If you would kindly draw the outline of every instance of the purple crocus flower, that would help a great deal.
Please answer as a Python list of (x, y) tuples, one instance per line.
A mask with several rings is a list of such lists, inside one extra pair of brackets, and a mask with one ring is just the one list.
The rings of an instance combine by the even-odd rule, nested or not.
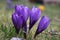
[[(41, 12), (39, 8), (37, 8), (33, 7), (31, 11), (28, 7), (27, 7), (23, 5), (16, 5), (15, 8), (15, 10), (13, 14), (12, 15), (12, 21), (16, 30), (17, 34), (18, 34), (20, 29), (22, 28), (24, 31), (24, 37), (26, 38), (27, 27), (27, 23), (28, 17), (30, 17), (29, 30), (31, 29), (38, 20), (40, 17)], [(50, 22), (49, 18), (45, 16), (43, 16), (40, 21), (38, 25), (38, 27), (34, 36), (34, 38), (40, 33), (44, 30), (46, 29)]]
[(23, 5), (16, 5), (15, 8), (15, 12), (19, 13), (18, 14), (18, 15), (22, 15), (25, 21), (27, 21), (29, 14), (29, 10), (30, 12), (29, 8)]
[(36, 22), (37, 22), (40, 17), (41, 12), (39, 8), (37, 8), (33, 7), (30, 13), (30, 18), (29, 29), (29, 31)]
[[(29, 11), (28, 12), (29, 8), (22, 5), (16, 5), (15, 7), (15, 11), (12, 16), (12, 21), (15, 27), (17, 34), (19, 33), (20, 28), (27, 28), (26, 24), (28, 17), (29, 13), (28, 15)], [(24, 29), (25, 33), (27, 29)]]
[(26, 23), (28, 19), (30, 11), (28, 7), (23, 5), (16, 5), (15, 8), (15, 10), (18, 14), (19, 15), (21, 16), (22, 15), (24, 19), (23, 25), (24, 27), (25, 33), (27, 30), (27, 29), (26, 25), (27, 27)]
[(49, 18), (45, 16), (43, 16), (40, 21), (38, 25), (38, 27), (35, 34), (34, 38), (40, 33), (47, 28), (50, 22)]
[(12, 21), (16, 30), (17, 35), (18, 34), (20, 29), (21, 27), (22, 29), (23, 19), (21, 15), (20, 17), (17, 13), (13, 13), (15, 14), (12, 14)]

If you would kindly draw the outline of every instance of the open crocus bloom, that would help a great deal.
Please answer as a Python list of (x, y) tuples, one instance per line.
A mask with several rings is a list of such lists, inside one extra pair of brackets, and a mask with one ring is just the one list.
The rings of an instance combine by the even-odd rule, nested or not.
[(50, 22), (49, 18), (45, 16), (43, 16), (40, 21), (38, 25), (38, 28), (37, 29), (34, 37), (36, 37), (36, 35), (37, 35), (43, 31), (47, 28)]

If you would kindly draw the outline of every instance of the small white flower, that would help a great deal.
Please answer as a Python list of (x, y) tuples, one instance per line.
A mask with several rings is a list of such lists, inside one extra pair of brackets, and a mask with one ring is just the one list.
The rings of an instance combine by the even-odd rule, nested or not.
[(14, 37), (12, 38), (10, 39), (12, 40), (23, 40), (20, 38)]

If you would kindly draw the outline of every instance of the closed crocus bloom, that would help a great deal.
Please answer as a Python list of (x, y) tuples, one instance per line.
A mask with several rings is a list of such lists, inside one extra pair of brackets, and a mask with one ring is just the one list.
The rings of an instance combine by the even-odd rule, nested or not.
[(45, 30), (48, 26), (50, 22), (49, 18), (45, 16), (43, 16), (40, 21), (37, 29), (35, 34), (34, 38), (40, 33)]
[(33, 7), (31, 12), (30, 13), (30, 18), (29, 29), (29, 31), (32, 27), (37, 21), (40, 17), (41, 12), (39, 8), (37, 8)]
[(26, 22), (27, 22), (29, 16), (30, 10), (27, 6), (21, 5), (16, 5), (15, 8), (15, 13), (16, 11), (18, 15), (23, 17), (23, 22), (22, 27), (24, 31), (24, 38), (26, 38), (27, 26)]
[(24, 27), (24, 38), (26, 38), (27, 27), (27, 23), (26, 25), (29, 15), (30, 11), (28, 7), (25, 7), (23, 11), (23, 13), (24, 23), (23, 27), (24, 25), (23, 29)]
[(20, 16), (16, 13), (15, 12), (12, 16), (12, 21), (16, 30), (17, 35), (18, 34), (20, 29), (21, 27), (22, 29), (23, 20), (22, 16)]
[(21, 14), (26, 22), (27, 20), (29, 15), (29, 11), (30, 11), (28, 7), (23, 5), (16, 5), (15, 8), (15, 12), (19, 13), (17, 14), (21, 16)]
[(27, 28), (26, 23), (27, 22), (30, 11), (30, 10), (27, 6), (21, 5), (16, 5), (15, 8), (15, 13), (16, 11), (18, 15), (23, 17), (24, 21), (23, 22), (24, 29), (26, 33)]
[[(17, 32), (18, 33), (21, 27), (23, 28), (26, 33), (27, 28), (27, 24), (26, 23), (28, 19), (29, 13), (29, 8), (23, 5), (16, 5), (15, 8), (15, 12), (12, 16), (12, 20)], [(18, 29), (18, 27), (19, 27), (19, 28)]]

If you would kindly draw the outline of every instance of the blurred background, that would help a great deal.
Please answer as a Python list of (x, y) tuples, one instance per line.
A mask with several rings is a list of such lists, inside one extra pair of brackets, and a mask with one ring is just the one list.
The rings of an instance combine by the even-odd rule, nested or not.
[[(12, 37), (17, 35), (16, 34), (13, 27), (11, 19), (11, 16), (14, 11), (14, 7), (16, 4), (20, 4), (18, 5), (23, 4), (24, 4), (24, 5), (29, 7), (32, 8), (32, 6), (35, 6), (41, 9), (42, 13), (41, 12), (41, 16), (45, 15), (49, 17), (51, 21), (49, 27), (43, 32), (37, 36), (39, 40), (60, 40), (60, 0), (0, 0), (0, 40), (8, 40)], [(32, 29), (37, 29), (35, 28), (37, 27), (34, 27), (31, 29), (35, 32), (36, 31)], [(35, 26), (38, 24), (36, 22), (36, 25)], [(32, 34), (33, 36), (33, 31)]]

